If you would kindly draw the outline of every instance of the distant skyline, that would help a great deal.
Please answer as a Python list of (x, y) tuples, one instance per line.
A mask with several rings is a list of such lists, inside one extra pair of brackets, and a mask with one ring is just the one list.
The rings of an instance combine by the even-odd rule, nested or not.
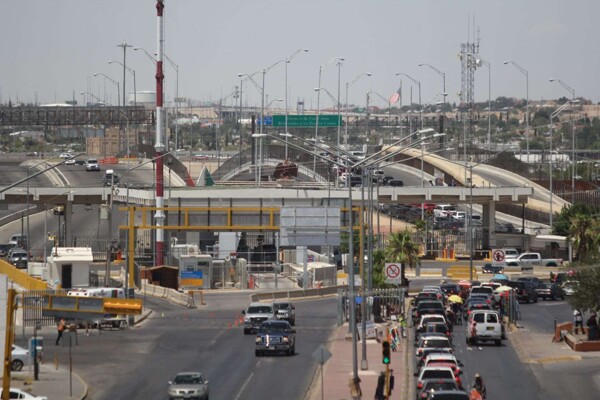
[[(203, 102), (227, 97), (223, 104), (233, 105), (232, 93), (240, 83), (239, 73), (254, 73), (288, 57), (301, 47), (310, 50), (296, 56), (288, 65), (288, 89), (289, 107), (294, 110), (297, 98), (304, 100), (306, 109), (316, 108), (319, 67), (334, 57), (346, 58), (340, 70), (340, 102), (345, 103), (345, 86), (364, 71), (373, 74), (358, 81), (349, 88), (349, 104), (365, 105), (367, 91), (373, 91), (387, 99), (398, 89), (401, 80), (395, 73), (402, 72), (421, 82), (422, 103), (435, 102), (435, 95), (442, 92), (442, 77), (432, 69), (418, 64), (428, 63), (446, 74), (447, 102), (457, 102), (461, 85), (460, 44), (480, 35), (479, 57), (491, 64), (492, 99), (502, 96), (526, 98), (525, 76), (512, 65), (505, 65), (503, 61), (512, 60), (529, 72), (529, 100), (554, 99), (571, 96), (568, 90), (548, 78), (559, 79), (575, 90), (575, 96), (600, 101), (600, 38), (596, 21), (600, 15), (599, 0), (453, 0), (202, 0), (165, 0), (165, 52), (179, 67), (179, 96)], [(85, 91), (116, 105), (118, 96), (116, 85), (96, 73), (106, 75), (122, 84), (123, 68), (110, 60), (123, 62), (123, 50), (117, 45), (124, 43), (143, 48), (152, 54), (156, 51), (156, 0), (4, 0), (0, 18), (1, 52), (3, 61), (0, 65), (0, 102), (60, 103), (73, 99), (81, 103)], [(137, 91), (155, 91), (154, 65), (143, 52), (128, 48), (127, 66), (136, 70)], [(285, 65), (283, 61), (265, 75), (265, 92), (269, 100), (285, 97)], [(475, 75), (475, 100), (480, 102), (488, 99), (488, 69), (483, 64)], [(333, 64), (323, 68), (322, 86), (336, 97), (338, 90), (338, 68)], [(169, 62), (164, 62), (166, 101), (173, 101), (176, 89), (176, 72)], [(244, 104), (260, 105), (260, 94), (250, 81), (243, 85)], [(418, 103), (418, 87), (409, 79), (403, 76), (403, 105), (409, 104), (411, 85), (413, 102)], [(324, 92), (321, 96), (321, 108), (333, 107), (335, 103)], [(388, 103), (373, 95), (370, 104), (385, 108)], [(126, 76), (127, 93), (133, 92), (133, 76), (128, 72)], [(255, 81), (262, 84), (260, 72)], [(284, 107), (282, 101), (272, 107)], [(476, 33), (471, 27), (474, 18)]]

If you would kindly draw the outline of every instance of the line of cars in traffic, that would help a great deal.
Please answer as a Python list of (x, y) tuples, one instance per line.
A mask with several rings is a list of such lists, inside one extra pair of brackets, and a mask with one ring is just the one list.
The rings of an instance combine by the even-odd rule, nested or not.
[[(296, 331), (292, 327), (296, 321), (295, 305), (290, 301), (282, 300), (269, 303), (257, 302), (250, 303), (246, 309), (242, 311), (244, 318), (243, 328), (244, 334), (256, 333), (255, 342), (255, 355), (260, 356), (270, 353), (283, 353), (289, 356), (295, 355), (296, 340), (295, 335)], [(209, 380), (200, 372), (180, 372), (169, 383), (168, 392), (169, 400), (192, 399), (209, 400)]]
[(439, 286), (426, 286), (414, 299), (411, 313), (413, 325), (415, 329), (416, 383), (417, 400), (429, 399), (446, 400), (469, 400), (470, 396), (461, 378), (463, 365), (454, 352), (453, 331), (466, 320), (466, 337), (469, 344), (492, 341), (498, 346), (505, 336), (500, 313), (493, 308), (494, 296), (492, 287), (460, 285), (456, 283), (445, 283)]
[(255, 356), (261, 356), (270, 353), (284, 353), (289, 356), (294, 355), (296, 346), (296, 331), (292, 327), (296, 322), (295, 305), (290, 301), (283, 300), (270, 303), (254, 302), (241, 312), (244, 316), (244, 334), (256, 333), (255, 344)]

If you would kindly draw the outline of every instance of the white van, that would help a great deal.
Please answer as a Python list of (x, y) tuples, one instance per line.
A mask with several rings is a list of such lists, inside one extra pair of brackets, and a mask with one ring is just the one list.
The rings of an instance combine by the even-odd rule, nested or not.
[(500, 317), (497, 311), (487, 310), (474, 310), (469, 315), (466, 331), (466, 338), (467, 344), (472, 344), (477, 345), (477, 342), (487, 340), (494, 341), (497, 346), (501, 346), (501, 342), (503, 335)]
[(123, 288), (90, 288), (86, 289), (76, 289), (68, 291), (67, 296), (90, 297), (119, 298), (125, 298), (125, 292)]

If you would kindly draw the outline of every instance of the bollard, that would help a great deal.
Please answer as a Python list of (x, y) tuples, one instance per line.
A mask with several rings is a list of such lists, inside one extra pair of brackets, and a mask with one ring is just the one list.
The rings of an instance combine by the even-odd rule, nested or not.
[(55, 370), (58, 370), (58, 357), (57, 353), (55, 353), (54, 360)]
[(556, 334), (557, 324), (557, 319), (555, 316), (554, 321), (554, 334)]

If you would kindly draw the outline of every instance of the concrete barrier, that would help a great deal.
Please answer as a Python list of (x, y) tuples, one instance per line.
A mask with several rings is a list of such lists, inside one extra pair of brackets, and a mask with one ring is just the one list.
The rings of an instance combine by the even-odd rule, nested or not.
[[(580, 352), (585, 352), (600, 351), (600, 340), (594, 341), (585, 340), (581, 340), (572, 334), (572, 330), (573, 326), (572, 322), (565, 322), (556, 325), (553, 341), (557, 342), (561, 340), (561, 337), (569, 346), (573, 351)], [(587, 336), (587, 328), (584, 328), (584, 332)]]

